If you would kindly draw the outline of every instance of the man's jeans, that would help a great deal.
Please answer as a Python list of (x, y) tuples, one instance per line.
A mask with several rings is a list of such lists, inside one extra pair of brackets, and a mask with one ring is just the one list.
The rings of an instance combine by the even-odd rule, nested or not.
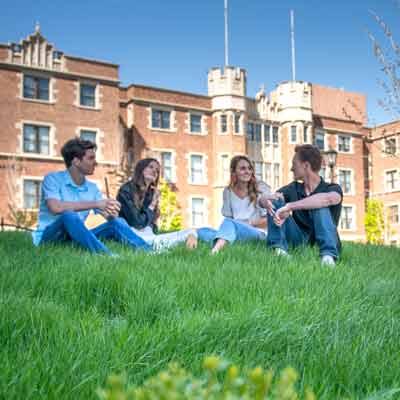
[[(339, 257), (339, 242), (337, 233), (337, 229), (332, 218), (329, 208), (322, 208), (309, 210), (311, 221), (312, 219), (311, 234), (302, 231), (291, 215), (285, 221), (282, 226), (278, 226), (273, 222), (273, 217), (268, 214), (268, 225), (267, 246), (274, 248), (281, 248), (287, 252), (289, 245), (295, 247), (315, 242), (319, 246), (320, 252), (320, 256), (329, 255), (335, 258)], [(277, 210), (285, 205), (284, 200), (276, 200), (272, 202), (275, 210)]]
[(225, 218), (218, 230), (210, 228), (201, 228), (197, 230), (198, 238), (203, 241), (210, 242), (214, 242), (215, 240), (220, 238), (232, 243), (236, 241), (265, 240), (266, 236), (265, 233), (258, 229), (245, 223), (229, 218)]
[(120, 218), (116, 218), (106, 222), (91, 230), (89, 230), (76, 212), (70, 211), (66, 211), (53, 223), (44, 229), (40, 244), (50, 243), (64, 241), (71, 241), (77, 243), (84, 248), (91, 252), (111, 254), (110, 250), (98, 239), (111, 239), (122, 243), (136, 249), (150, 250), (151, 248), (144, 240), (134, 233), (124, 219)]

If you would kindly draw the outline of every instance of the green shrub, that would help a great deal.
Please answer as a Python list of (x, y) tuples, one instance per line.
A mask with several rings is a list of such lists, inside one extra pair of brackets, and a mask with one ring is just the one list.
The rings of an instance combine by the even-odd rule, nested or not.
[(304, 394), (299, 394), (295, 387), (298, 379), (298, 373), (292, 368), (286, 368), (277, 377), (271, 369), (266, 371), (259, 367), (241, 373), (237, 366), (215, 356), (205, 357), (203, 364), (203, 372), (200, 378), (195, 377), (177, 364), (170, 364), (167, 370), (162, 372), (146, 381), (139, 387), (128, 387), (125, 376), (112, 375), (108, 379), (106, 388), (97, 390), (98, 395), (101, 400), (149, 400), (164, 399), (229, 400), (267, 399), (272, 400), (294, 400), (301, 398), (312, 400), (316, 398), (312, 391), (307, 388)]

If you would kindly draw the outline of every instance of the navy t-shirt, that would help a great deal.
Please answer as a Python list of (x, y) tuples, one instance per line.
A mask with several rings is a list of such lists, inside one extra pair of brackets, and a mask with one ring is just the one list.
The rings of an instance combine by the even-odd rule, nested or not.
[[(298, 201), (315, 194), (320, 193), (337, 192), (343, 200), (343, 193), (341, 188), (338, 184), (328, 183), (321, 178), (321, 181), (314, 191), (307, 196), (305, 192), (304, 183), (296, 181), (294, 181), (288, 185), (281, 188), (277, 191), (282, 193), (286, 203)], [(296, 223), (302, 231), (312, 234), (313, 232), (313, 224), (309, 210), (294, 210), (292, 215)], [(329, 207), (335, 225), (337, 226), (339, 221), (342, 205), (342, 201), (338, 204)]]

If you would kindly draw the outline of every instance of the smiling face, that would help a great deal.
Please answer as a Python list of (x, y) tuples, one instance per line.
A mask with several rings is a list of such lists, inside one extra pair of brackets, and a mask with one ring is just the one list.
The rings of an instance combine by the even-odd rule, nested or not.
[(73, 166), (77, 168), (81, 174), (85, 175), (92, 175), (94, 172), (95, 168), (97, 164), (96, 159), (96, 154), (94, 149), (90, 149), (86, 150), (84, 155), (81, 160), (77, 157), (74, 158), (72, 162)]
[(244, 159), (242, 159), (237, 163), (234, 174), (236, 175), (237, 181), (238, 182), (248, 183), (251, 179), (254, 172), (253, 169), (252, 165), (247, 161)]
[(160, 167), (159, 163), (155, 161), (151, 161), (143, 170), (143, 177), (144, 181), (148, 184), (151, 184), (157, 182), (160, 172)]

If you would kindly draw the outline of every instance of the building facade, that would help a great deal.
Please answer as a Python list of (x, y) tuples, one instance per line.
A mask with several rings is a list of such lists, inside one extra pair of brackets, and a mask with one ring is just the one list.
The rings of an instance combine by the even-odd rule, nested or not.
[[(75, 135), (97, 142), (99, 166), (93, 179), (104, 189), (104, 177), (108, 177), (112, 191), (116, 192), (120, 179), (119, 171), (126, 169), (143, 156), (153, 156), (160, 160), (163, 176), (176, 190), (186, 226), (196, 227), (219, 224), (223, 188), (229, 180), (229, 161), (235, 154), (246, 154), (253, 160), (257, 177), (276, 189), (293, 180), (290, 168), (295, 146), (302, 143), (314, 143), (323, 151), (334, 149), (339, 153), (334, 169), (323, 168), (321, 172), (327, 180), (334, 180), (341, 184), (345, 193), (340, 228), (342, 239), (364, 240), (365, 201), (369, 195), (380, 196), (388, 205), (391, 218), (399, 223), (399, 169), (394, 158), (378, 150), (395, 140), (395, 155), (399, 154), (400, 139), (396, 123), (372, 129), (366, 127), (366, 100), (364, 95), (304, 82), (283, 82), (267, 95), (262, 88), (253, 99), (246, 94), (246, 70), (234, 67), (214, 68), (208, 72), (208, 94), (201, 95), (140, 85), (120, 86), (117, 65), (67, 55), (57, 49), (37, 30), (20, 43), (0, 44), (0, 180), (6, 188), (0, 194), (0, 218), (10, 219), (10, 209), (35, 211), (38, 207), (41, 180), (46, 173), (64, 168), (60, 152), (61, 144)], [(382, 175), (394, 171), (395, 177), (386, 179), (392, 190), (387, 193), (380, 187)], [(398, 233), (389, 241), (400, 240)]]

